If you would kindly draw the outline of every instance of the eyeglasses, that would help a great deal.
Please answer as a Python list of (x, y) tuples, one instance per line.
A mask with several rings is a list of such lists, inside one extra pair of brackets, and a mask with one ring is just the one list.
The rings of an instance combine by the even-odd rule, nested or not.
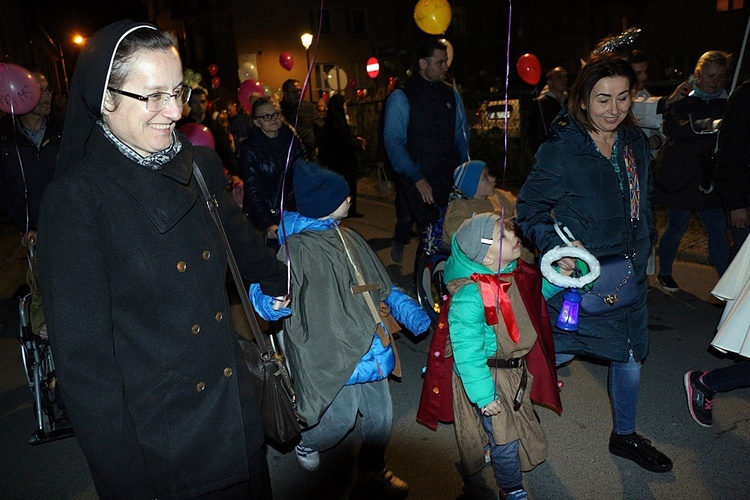
[(265, 122), (269, 122), (273, 120), (277, 119), (281, 116), (281, 112), (280, 111), (276, 111), (274, 112), (256, 116), (255, 118), (257, 119), (261, 119)]
[(158, 112), (162, 111), (168, 107), (170, 99), (174, 98), (179, 106), (184, 105), (190, 98), (192, 90), (190, 87), (184, 86), (179, 87), (174, 94), (166, 92), (157, 92), (144, 96), (108, 86), (107, 89), (112, 92), (141, 101), (146, 103), (147, 110), (154, 112)]

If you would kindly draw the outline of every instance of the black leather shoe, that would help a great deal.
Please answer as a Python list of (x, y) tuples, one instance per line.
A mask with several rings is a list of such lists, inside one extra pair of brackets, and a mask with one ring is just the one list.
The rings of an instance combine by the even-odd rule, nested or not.
[(616, 440), (613, 435), (610, 436), (609, 445), (609, 451), (613, 454), (631, 460), (643, 468), (650, 471), (660, 473), (668, 472), (672, 470), (673, 464), (669, 458), (654, 447), (649, 440), (638, 434), (634, 433), (624, 440)]

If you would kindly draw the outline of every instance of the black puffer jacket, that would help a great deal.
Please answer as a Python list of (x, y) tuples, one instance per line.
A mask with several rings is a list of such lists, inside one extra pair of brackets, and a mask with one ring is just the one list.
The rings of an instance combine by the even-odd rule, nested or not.
[(654, 204), (675, 208), (697, 210), (717, 209), (721, 207), (721, 201), (716, 191), (708, 195), (703, 194), (697, 189), (703, 178), (702, 168), (713, 155), (717, 139), (716, 134), (697, 132), (708, 131), (712, 121), (722, 117), (726, 108), (726, 99), (712, 99), (707, 101), (695, 96), (690, 96), (673, 104), (665, 116), (663, 129), (668, 141), (657, 159), (657, 173), (654, 180)]
[[(51, 115), (48, 120), (45, 135), (39, 148), (16, 127), (15, 132), (11, 115), (6, 115), (0, 123), (0, 184), (5, 184), (2, 189), (2, 194), (13, 223), (19, 231), (25, 232), (27, 227), (27, 207), (28, 209), (28, 229), (36, 230), (39, 211), (43, 192), (54, 177), (58, 151), (60, 145), (62, 124), (60, 119)], [(16, 118), (16, 122), (20, 123), (20, 119)]]
[[(633, 263), (640, 295), (635, 303), (625, 308), (596, 315), (589, 315), (579, 309), (579, 331), (567, 332), (554, 328), (556, 352), (587, 354), (606, 360), (627, 361), (630, 351), (638, 362), (648, 354), (648, 327), (646, 266), (653, 236), (653, 218), (650, 205), (651, 189), (650, 154), (644, 134), (638, 129), (623, 129), (618, 132), (618, 171), (597, 149), (591, 136), (568, 115), (560, 113), (553, 123), (551, 139), (541, 145), (536, 155), (537, 161), (519, 194), (516, 208), (521, 229), (544, 253), (563, 243), (554, 230), (552, 213), (596, 258), (635, 253)], [(636, 166), (640, 188), (639, 220), (634, 226), (630, 219), (630, 199), (624, 154), (628, 149)], [(562, 293), (548, 300), (549, 316), (557, 319), (563, 300)]]
[[(258, 230), (265, 231), (268, 227), (279, 224), (280, 218), (281, 192), (283, 175), (287, 162), (287, 156), (289, 153), (289, 165), (293, 165), (298, 158), (306, 158), (306, 153), (301, 141), (291, 126), (284, 124), (276, 138), (269, 138), (257, 127), (253, 127), (247, 140), (242, 142), (240, 153), (240, 169), (244, 183), (244, 196), (243, 209), (251, 218), (253, 223)], [(292, 184), (292, 168), (288, 168), (284, 196), (284, 210), (296, 210)], [(291, 154), (289, 152), (289, 144), (292, 143)]]

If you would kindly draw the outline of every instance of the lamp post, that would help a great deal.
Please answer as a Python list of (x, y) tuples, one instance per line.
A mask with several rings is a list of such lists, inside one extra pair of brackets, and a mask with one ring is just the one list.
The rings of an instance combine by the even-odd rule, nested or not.
[[(303, 33), (300, 38), (302, 44), (306, 51), (306, 55), (307, 67), (309, 71), (310, 66), (309, 49), (312, 44), (313, 39), (313, 35), (309, 33)], [(310, 80), (308, 82), (310, 101), (313, 102), (313, 98), (312, 85)], [(312, 75), (312, 71), (310, 74)]]
[(63, 50), (62, 43), (58, 46), (51, 37), (41, 25), (38, 25), (40, 30), (44, 35), (51, 46), (59, 51), (61, 69), (62, 69), (63, 80), (63, 84), (60, 90), (67, 95), (69, 89), (69, 85)]

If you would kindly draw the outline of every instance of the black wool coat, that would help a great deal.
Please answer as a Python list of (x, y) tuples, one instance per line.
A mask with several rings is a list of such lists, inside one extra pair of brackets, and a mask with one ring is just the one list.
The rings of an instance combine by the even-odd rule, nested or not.
[(224, 188), (226, 181), (219, 158), (207, 148), (195, 148), (185, 140), (181, 152), (159, 170), (151, 170), (126, 159), (96, 127), (86, 147), (85, 161), (51, 183), (44, 196), (40, 219), (38, 256), (44, 305), (61, 389), (80, 444), (90, 466), (97, 492), (103, 498), (186, 498), (218, 490), (249, 479), (248, 457), (260, 449), (264, 441), (255, 398), (246, 389), (247, 368), (237, 362), (226, 291), (227, 261), (217, 228), (210, 216), (192, 172), (192, 162), (199, 164), (211, 192), (219, 196), (220, 214), (243, 276), (251, 282), (260, 282), (265, 294), (286, 294), (286, 268), (274, 258)]

